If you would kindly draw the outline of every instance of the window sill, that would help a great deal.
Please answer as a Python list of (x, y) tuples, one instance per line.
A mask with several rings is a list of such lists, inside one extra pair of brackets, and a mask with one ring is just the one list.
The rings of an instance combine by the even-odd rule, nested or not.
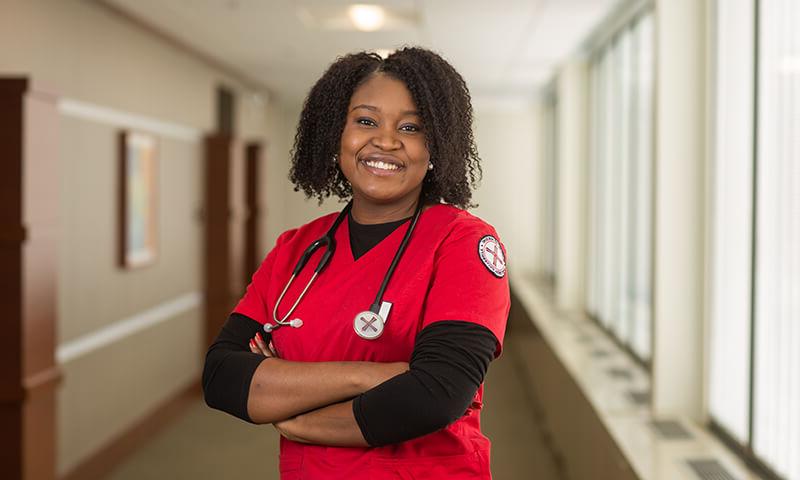
[[(731, 475), (740, 480), (753, 480), (762, 478), (749, 470), (744, 463), (708, 430), (685, 417), (655, 418), (651, 413), (649, 402), (636, 402), (632, 393), (650, 392), (650, 378), (648, 372), (610, 339), (600, 327), (583, 315), (567, 315), (558, 311), (548, 296), (538, 285), (532, 276), (517, 272), (509, 272), (513, 293), (549, 349), (567, 372), (626, 462), (639, 480), (658, 480), (695, 479), (699, 478), (686, 462), (705, 458), (717, 460)], [(657, 420), (670, 420), (678, 422), (692, 436), (688, 439), (663, 439), (651, 423)]]

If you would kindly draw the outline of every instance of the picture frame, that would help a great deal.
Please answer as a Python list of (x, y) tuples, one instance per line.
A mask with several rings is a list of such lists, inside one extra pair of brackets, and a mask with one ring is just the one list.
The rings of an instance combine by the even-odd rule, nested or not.
[(124, 269), (141, 268), (155, 263), (158, 253), (158, 148), (157, 139), (152, 135), (140, 132), (122, 131), (119, 135), (119, 264)]

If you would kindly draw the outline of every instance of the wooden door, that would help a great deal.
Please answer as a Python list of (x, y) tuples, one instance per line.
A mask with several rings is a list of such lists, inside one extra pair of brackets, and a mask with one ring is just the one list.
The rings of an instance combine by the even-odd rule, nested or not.
[(259, 176), (262, 150), (260, 143), (250, 143), (246, 146), (245, 155), (245, 203), (246, 211), (243, 266), (243, 278), (246, 285), (259, 265), (264, 253), (259, 250), (259, 228), (261, 220), (261, 213), (259, 200), (261, 180)]
[(217, 134), (206, 137), (205, 222), (205, 276), (207, 345), (214, 339), (238, 300), (242, 296), (259, 261), (258, 234), (260, 217), (258, 205), (258, 167), (261, 149), (259, 144), (250, 144), (245, 148), (232, 136), (225, 134)]
[(3, 333), (0, 337), (0, 470), (3, 478), (28, 479), (55, 479), (56, 431), (56, 388), (61, 375), (55, 359), (57, 300), (56, 296), (58, 224), (58, 160), (58, 132), (59, 118), (56, 96), (45, 92), (26, 78), (2, 78), (0, 83), (0, 207), (0, 303), (3, 313)]

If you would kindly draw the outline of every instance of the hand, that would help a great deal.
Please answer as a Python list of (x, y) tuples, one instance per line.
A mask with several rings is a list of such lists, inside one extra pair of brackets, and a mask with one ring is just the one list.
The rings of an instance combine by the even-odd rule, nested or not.
[(249, 347), (252, 353), (260, 354), (265, 356), (269, 358), (280, 358), (275, 349), (271, 341), (267, 345), (259, 331), (250, 341)]
[(273, 427), (277, 430), (280, 435), (292, 441), (302, 443), (309, 443), (304, 440), (298, 437), (292, 433), (292, 425), (298, 421), (296, 416), (289, 419), (278, 422), (273, 423)]

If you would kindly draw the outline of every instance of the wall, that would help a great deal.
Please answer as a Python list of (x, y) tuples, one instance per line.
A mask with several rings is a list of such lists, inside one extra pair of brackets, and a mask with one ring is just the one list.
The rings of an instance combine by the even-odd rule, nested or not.
[[(60, 247), (58, 325), (59, 358), (65, 376), (59, 391), (58, 424), (58, 471), (63, 475), (197, 378), (202, 366), (201, 290), (202, 286), (202, 135), (212, 130), (215, 120), (215, 88), (223, 83), (236, 91), (239, 98), (238, 130), (242, 138), (267, 142), (266, 192), (261, 201), (273, 212), (283, 191), (272, 187), (278, 179), (269, 160), (285, 157), (285, 141), (270, 142), (276, 127), (283, 128), (283, 117), (267, 92), (245, 86), (230, 75), (214, 69), (192, 55), (96, 3), (78, 0), (1, 0), (0, 9), (0, 61), (0, 75), (27, 74), (56, 90), (73, 108), (62, 107), (60, 145), (60, 180)], [(117, 137), (119, 129), (133, 126), (152, 131), (159, 138), (159, 256), (155, 265), (126, 272), (116, 267)], [(275, 216), (262, 226), (262, 240), (269, 237), (283, 216)], [(75, 104), (86, 110), (76, 114)]]
[(556, 272), (557, 276), (556, 295), (559, 306), (565, 310), (582, 311), (585, 303), (586, 254), (588, 225), (587, 204), (589, 137), (588, 133), (590, 112), (588, 101), (589, 82), (587, 64), (581, 60), (572, 60), (561, 67), (557, 79), (558, 109), (557, 115), (558, 123), (558, 150), (557, 221), (556, 241), (557, 245)]
[(294, 192), (294, 186), (288, 179), (290, 164), (289, 152), (293, 144), (296, 130), (302, 107), (301, 101), (295, 100), (281, 103), (282, 135), (283, 142), (281, 150), (285, 154), (274, 163), (274, 188), (282, 194), (281, 219), (274, 218), (275, 225), (280, 227), (271, 236), (270, 249), (274, 244), (274, 240), (281, 231), (300, 226), (322, 215), (343, 209), (344, 204), (335, 199), (327, 199), (321, 206), (316, 199), (306, 199), (304, 192)]
[(475, 110), (475, 137), (483, 169), (483, 179), (474, 196), (474, 201), (480, 205), (472, 212), (494, 226), (506, 247), (509, 259), (509, 268), (519, 268), (527, 270), (537, 270), (541, 236), (537, 230), (542, 212), (541, 199), (541, 133), (539, 105), (521, 102), (514, 105), (493, 105), (478, 103)]

